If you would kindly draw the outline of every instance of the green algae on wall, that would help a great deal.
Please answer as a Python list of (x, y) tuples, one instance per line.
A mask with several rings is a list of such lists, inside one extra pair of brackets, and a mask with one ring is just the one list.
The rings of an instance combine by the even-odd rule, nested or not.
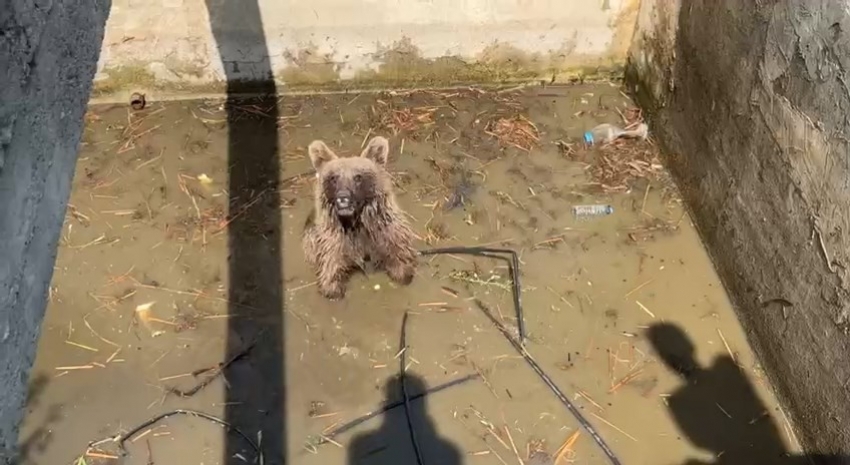
[(308, 87), (313, 86), (322, 86), (328, 83), (335, 83), (340, 81), (339, 64), (333, 61), (333, 53), (320, 53), (317, 46), (311, 43), (306, 47), (295, 52), (287, 50), (284, 55), (288, 65), (285, 69), (276, 74), (276, 81), (281, 82), (288, 86)]
[[(348, 79), (341, 78), (342, 63), (334, 60), (334, 54), (320, 52), (318, 46), (311, 43), (298, 50), (289, 50), (284, 53), (286, 66), (275, 72), (274, 79), (281, 91), (332, 91), (358, 89), (380, 89), (426, 87), (444, 87), (460, 85), (490, 85), (529, 82), (566, 82), (604, 80), (621, 77), (623, 68), (621, 60), (614, 56), (587, 56), (574, 53), (576, 40), (567, 40), (560, 48), (544, 53), (526, 51), (505, 42), (494, 42), (470, 60), (459, 56), (424, 57), (421, 51), (410, 38), (404, 37), (388, 46), (378, 45), (372, 55), (375, 66), (371, 69), (361, 69)], [(178, 94), (212, 94), (237, 91), (249, 93), (257, 89), (256, 83), (249, 80), (236, 83), (227, 83), (219, 79), (205, 80), (209, 73), (205, 67), (183, 63), (160, 63), (167, 77), (163, 78), (163, 72), (154, 72), (152, 64), (134, 62), (120, 67), (104, 69), (101, 73), (102, 77), (94, 82), (92, 98), (108, 98), (133, 92), (154, 92)]]
[(574, 55), (575, 41), (566, 41), (561, 48), (547, 53), (528, 52), (507, 43), (495, 42), (487, 47), (472, 60), (457, 56), (446, 56), (426, 58), (410, 38), (404, 37), (389, 46), (378, 46), (373, 56), (377, 66), (373, 69), (360, 70), (350, 79), (340, 79), (339, 66), (332, 61), (331, 54), (319, 55), (313, 44), (297, 53), (288, 53), (289, 67), (277, 75), (287, 90), (334, 90), (350, 88), (368, 89), (377, 88), (441, 87), (470, 84), (494, 84), (543, 80), (547, 82), (604, 79), (621, 75), (622, 67), (617, 59)]
[(92, 89), (92, 96), (96, 97), (98, 96), (112, 94), (130, 89), (137, 88), (154, 89), (160, 84), (154, 75), (144, 65), (130, 65), (104, 70), (103, 72), (107, 77), (99, 80), (95, 80)]
[(161, 79), (151, 70), (149, 65), (139, 62), (117, 67), (104, 69), (101, 73), (107, 77), (93, 81), (92, 98), (114, 96), (118, 94), (140, 91), (144, 92), (155, 91), (181, 93), (217, 93), (226, 91), (226, 83), (219, 81), (203, 82), (204, 71), (203, 67), (182, 63), (171, 63), (164, 65), (168, 71), (175, 75), (175, 79)]
[(528, 54), (510, 45), (495, 43), (489, 46), (475, 59), (468, 61), (456, 56), (446, 56), (434, 58), (424, 58), (419, 49), (409, 38), (405, 37), (388, 47), (379, 47), (375, 54), (376, 60), (379, 64), (376, 70), (360, 71), (353, 80), (365, 83), (373, 82), (400, 86), (409, 85), (448, 85), (475, 82), (503, 82), (513, 80), (540, 77), (542, 64), (539, 56), (535, 54)]

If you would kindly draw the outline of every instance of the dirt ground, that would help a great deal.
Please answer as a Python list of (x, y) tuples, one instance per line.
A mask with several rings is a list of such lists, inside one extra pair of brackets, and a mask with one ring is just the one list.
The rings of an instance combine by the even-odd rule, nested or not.
[[(726, 453), (752, 464), (779, 450), (797, 451), (796, 443), (746, 341), (709, 260), (651, 141), (622, 140), (610, 146), (586, 148), (580, 136), (602, 121), (624, 125), (640, 116), (615, 85), (599, 84), (495, 92), (472, 89), (436, 92), (290, 97), (232, 103), (213, 101), (150, 103), (139, 112), (122, 105), (90, 107), (31, 385), (28, 413), (20, 438), (26, 464), (187, 464), (258, 463), (257, 454), (240, 431), (263, 450), (265, 463), (316, 464), (416, 463), (403, 406), (334, 436), (332, 429), (402, 397), (396, 376), (404, 359), (409, 396), (465, 376), (475, 377), (410, 403), (412, 421), (426, 464), (497, 464), (610, 463), (598, 445), (486, 316), (488, 310), (514, 334), (517, 327), (506, 263), (492, 258), (457, 255), (424, 257), (413, 285), (398, 288), (383, 274), (353, 275), (344, 301), (328, 302), (319, 295), (300, 248), (300, 235), (312, 202), (312, 173), (305, 146), (321, 138), (342, 155), (356, 155), (371, 135), (388, 136), (398, 197), (425, 247), (488, 245), (518, 252), (528, 351), (624, 464), (712, 463)], [(230, 423), (237, 431), (191, 415), (173, 416), (143, 428), (126, 441), (126, 457), (111, 439), (160, 414), (190, 408)], [(573, 205), (612, 205), (611, 215), (576, 219)], [(404, 311), (408, 311), (407, 349), (399, 353)], [(184, 392), (205, 379), (213, 380), (193, 394)], [(220, 377), (217, 364), (230, 362)]]

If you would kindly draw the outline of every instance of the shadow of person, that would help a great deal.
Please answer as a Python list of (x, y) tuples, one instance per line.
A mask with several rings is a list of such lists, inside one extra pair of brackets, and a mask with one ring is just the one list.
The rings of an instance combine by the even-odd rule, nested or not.
[[(416, 464), (416, 455), (411, 439), (404, 408), (399, 407), (384, 414), (381, 426), (376, 430), (358, 435), (350, 443), (347, 450), (347, 465), (383, 465)], [(425, 403), (426, 396), (410, 402), (410, 414), (424, 464), (459, 465), (463, 464), (460, 450), (446, 439), (439, 437), (434, 425), (427, 413)], [(402, 398), (401, 377), (395, 376), (385, 384), (384, 391), (385, 402), (389, 404)], [(421, 377), (411, 374), (405, 374), (408, 394), (414, 396), (427, 390), (426, 384)]]
[[(759, 463), (783, 464), (797, 463), (786, 456), (786, 450), (780, 432), (750, 383), (732, 358), (724, 355), (717, 358), (710, 367), (702, 368), (695, 359), (695, 348), (688, 336), (677, 326), (665, 323), (654, 325), (647, 330), (647, 337), (662, 361), (681, 378), (684, 384), (667, 398), (670, 411), (683, 434), (697, 447), (712, 453), (716, 458), (713, 464), (748, 465)], [(697, 461), (690, 461), (685, 464), (705, 463)]]

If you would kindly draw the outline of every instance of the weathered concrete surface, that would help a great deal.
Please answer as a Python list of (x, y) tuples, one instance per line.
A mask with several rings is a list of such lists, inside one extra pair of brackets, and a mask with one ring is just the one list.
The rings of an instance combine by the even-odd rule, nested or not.
[[(634, 26), (639, 0), (606, 0), (592, 3), (581, 0), (313, 0), (259, 0), (266, 44), (277, 84), (285, 88), (382, 87), (516, 81), (527, 79), (561, 79), (579, 73), (591, 73), (618, 68), (624, 63)], [(220, 53), (212, 36), (204, 0), (163, 0), (156, 2), (137, 0), (115, 0), (110, 15), (94, 90), (100, 96), (123, 95), (138, 89), (152, 93), (187, 94), (222, 91), (226, 75), (248, 80), (258, 78), (254, 63), (267, 57), (258, 55), (254, 25), (235, 22), (227, 33), (228, 74), (220, 60)]]
[(70, 1), (66, 0), (0, 0), (0, 394), (0, 463), (12, 463), (15, 446), (18, 439), (17, 429), (26, 397), (28, 375), (34, 356), (51, 280), (57, 246), (76, 160), (84, 114), (98, 57), (109, 6), (109, 0)]
[(652, 112), (652, 127), (670, 155), (669, 160), (721, 276), (751, 340), (787, 407), (804, 446), (811, 452), (848, 454), (850, 447), (850, 398), (847, 388), (850, 372), (850, 176), (848, 146), (850, 98), (850, 18), (847, 1), (785, 0), (746, 2), (731, 0), (701, 0), (677, 1), (643, 0), (630, 57), (629, 76), (641, 103)]

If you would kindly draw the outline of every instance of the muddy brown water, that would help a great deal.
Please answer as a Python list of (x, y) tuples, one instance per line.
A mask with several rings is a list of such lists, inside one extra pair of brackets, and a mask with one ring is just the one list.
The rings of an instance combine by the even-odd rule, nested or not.
[[(289, 464), (353, 464), (346, 454), (355, 450), (360, 463), (415, 463), (402, 408), (374, 418), (320, 446), (316, 439), (333, 427), (382, 406), (386, 384), (399, 370), (399, 338), (403, 313), (409, 310), (407, 362), (411, 394), (472, 373), (484, 376), (413, 402), (414, 421), (427, 463), (518, 464), (607, 463), (600, 449), (478, 308), (489, 308), (507, 327), (516, 329), (506, 264), (492, 259), (457, 255), (424, 258), (413, 285), (399, 288), (383, 274), (353, 275), (344, 301), (330, 302), (319, 297), (298, 242), (312, 199), (312, 177), (305, 146), (318, 137), (344, 155), (356, 155), (367, 138), (380, 134), (391, 138), (390, 168), (396, 180), (397, 196), (423, 241), (420, 246), (485, 245), (515, 249), (520, 255), (523, 305), (530, 353), (626, 464), (677, 464), (693, 458), (711, 464), (713, 455), (774, 445), (796, 451), (796, 443), (746, 340), (695, 230), (665, 173), (652, 166), (656, 176), (634, 179), (616, 193), (598, 185), (591, 174), (601, 152), (579, 145), (583, 131), (600, 122), (620, 123), (632, 105), (614, 85), (602, 84), (496, 93), (472, 90), (402, 94), (288, 97), (278, 100), (281, 185), (277, 192), (247, 192), (228, 213), (228, 134), (223, 101), (153, 103), (137, 113), (122, 105), (90, 107), (34, 370), (21, 442), (25, 463), (219, 464), (253, 462), (250, 447), (225, 458), (224, 440), (236, 441), (220, 426), (188, 416), (172, 417), (145, 429), (126, 443), (130, 455), (117, 461), (115, 443), (88, 444), (129, 430), (150, 417), (175, 409), (192, 409), (216, 416), (241, 412), (234, 424), (256, 441), (265, 418), (283, 415)], [(280, 206), (282, 218), (283, 334), (259, 334), (282, 341), (287, 401), (282, 413), (256, 407), (281, 388), (260, 383), (241, 400), (226, 394), (252, 366), (262, 374), (251, 352), (191, 398), (168, 395), (168, 387), (188, 388), (195, 384), (192, 371), (224, 362), (228, 338), (249, 342), (234, 321), (254, 318), (251, 309), (228, 303), (228, 224), (250, 220), (250, 209), (260, 201)], [(664, 363), (646, 332), (665, 324), (678, 370), (690, 374), (687, 381)], [(612, 215), (577, 220), (571, 207), (581, 204), (613, 205)], [(508, 142), (496, 138), (501, 117), (522, 125), (526, 132)], [(269, 102), (244, 102), (244, 118), (266, 119)], [(643, 141), (623, 141), (605, 153), (625, 158)], [(689, 362), (673, 327), (679, 328), (694, 345), (695, 363)], [(537, 127), (539, 143), (528, 152), (520, 148), (535, 132), (525, 119)], [(262, 447), (279, 440), (273, 430), (260, 433)]]

